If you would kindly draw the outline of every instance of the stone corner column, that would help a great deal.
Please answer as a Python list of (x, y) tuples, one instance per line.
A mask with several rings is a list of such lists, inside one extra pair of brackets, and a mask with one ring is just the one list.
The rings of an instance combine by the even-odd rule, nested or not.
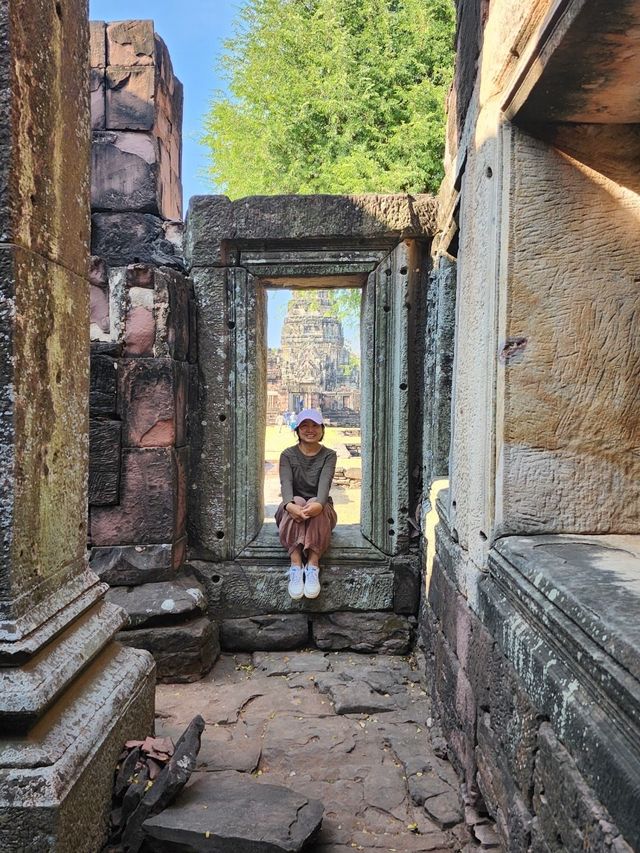
[(85, 0), (56, 4), (39, 0), (27, 10), (25, 0), (0, 0), (0, 481), (0, 849), (96, 851), (105, 834), (114, 767), (124, 739), (150, 732), (153, 721), (153, 663), (145, 653), (120, 648), (112, 638), (123, 622), (122, 611), (102, 599), (106, 587), (88, 570), (85, 555), (88, 445), (88, 342), (89, 166), (90, 146), (87, 18)]

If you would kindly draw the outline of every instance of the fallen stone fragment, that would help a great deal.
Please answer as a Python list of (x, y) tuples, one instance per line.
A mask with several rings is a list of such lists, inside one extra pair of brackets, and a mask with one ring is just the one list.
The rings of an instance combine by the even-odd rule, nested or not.
[(288, 655), (274, 654), (262, 652), (257, 652), (252, 655), (253, 664), (257, 672), (270, 676), (284, 676), (308, 672), (326, 672), (330, 667), (330, 661), (327, 654), (313, 650), (309, 650)]
[(321, 826), (324, 808), (321, 802), (308, 798), (285, 787), (254, 782), (244, 774), (231, 772), (200, 773), (172, 805), (161, 813), (145, 821), (146, 847), (152, 853), (165, 853), (176, 850), (193, 852), (238, 853), (249, 850), (253, 853), (293, 853), (300, 850), (315, 834)]
[(442, 829), (446, 829), (454, 826), (461, 821), (463, 816), (457, 793), (452, 790), (449, 790), (426, 799), (424, 803), (424, 810), (433, 821)]
[(196, 765), (197, 754), (200, 748), (201, 736), (205, 726), (202, 716), (195, 716), (175, 746), (175, 751), (169, 762), (151, 787), (146, 791), (139, 804), (128, 820), (122, 836), (122, 845), (127, 853), (137, 853), (144, 840), (143, 824), (145, 820), (157, 814), (172, 802), (188, 781)]
[(140, 747), (142, 742), (134, 742), (134, 747), (123, 761), (117, 774), (114, 785), (114, 797), (118, 802), (126, 790), (131, 783), (136, 767), (140, 759)]

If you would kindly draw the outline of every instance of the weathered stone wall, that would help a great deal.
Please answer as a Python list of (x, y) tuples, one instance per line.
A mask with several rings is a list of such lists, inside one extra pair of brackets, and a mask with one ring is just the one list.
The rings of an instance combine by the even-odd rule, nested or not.
[(182, 85), (174, 74), (166, 44), (154, 33), (153, 21), (122, 21), (110, 23), (91, 22), (91, 117), (93, 133), (92, 160), (92, 210), (99, 211), (150, 213), (167, 220), (180, 220), (182, 216), (181, 161), (181, 135), (183, 94)]
[(156, 659), (159, 680), (194, 680), (210, 668), (218, 652), (216, 625), (204, 618), (204, 595), (196, 579), (184, 576), (190, 420), (197, 398), (196, 321), (191, 283), (182, 272), (181, 163), (182, 86), (174, 74), (166, 47), (154, 31), (153, 21), (91, 22), (92, 127), (92, 168), (91, 367), (91, 443), (89, 484), (91, 567), (111, 587), (107, 599), (124, 607), (129, 616), (128, 630), (117, 634), (122, 643), (151, 651)]
[[(638, 122), (623, 57), (637, 56), (637, 38), (628, 26), (640, 18), (640, 3), (626, 2), (615, 14), (604, 14), (600, 3), (513, 3), (497, 1), (483, 10), (481, 4), (459, 2), (458, 68), (450, 108), (445, 180), (441, 189), (431, 300), (449, 299), (452, 254), (457, 255), (449, 492), (441, 493), (436, 541), (429, 543), (428, 587), (420, 622), (422, 638), (433, 665), (433, 694), (451, 754), (473, 800), (492, 814), (509, 851), (628, 850), (640, 844), (640, 762), (638, 716), (640, 695), (637, 618), (640, 601), (640, 557), (636, 484), (638, 480), (638, 343), (630, 325), (639, 308), (633, 260), (638, 256), (639, 185), (636, 134), (624, 122)], [(447, 337), (427, 360), (427, 391), (437, 387), (435, 362), (447, 363)], [(442, 472), (429, 439), (434, 417), (427, 421), (425, 465), (432, 449), (433, 477)]]
[(147, 733), (153, 722), (153, 662), (147, 654), (119, 648), (111, 641), (125, 619), (122, 611), (103, 600), (106, 587), (86, 566), (89, 354), (88, 349), (89, 167), (90, 151), (88, 55), (89, 38), (85, 1), (23, 3), (5, 0), (0, 3), (0, 322), (1, 357), (0, 380), (0, 683), (0, 849), (8, 851), (65, 850), (94, 853), (105, 837), (114, 768), (124, 740)]

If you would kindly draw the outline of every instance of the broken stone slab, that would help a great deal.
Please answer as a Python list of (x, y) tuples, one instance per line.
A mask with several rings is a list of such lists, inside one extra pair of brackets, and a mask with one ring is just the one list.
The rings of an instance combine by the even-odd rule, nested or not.
[(424, 809), (428, 816), (432, 820), (442, 829), (446, 829), (454, 826), (460, 822), (463, 818), (463, 814), (458, 794), (454, 790), (450, 790), (425, 799)]
[(137, 853), (144, 841), (145, 835), (142, 828), (145, 821), (150, 817), (160, 812), (175, 799), (176, 795), (184, 788), (196, 766), (197, 755), (200, 748), (201, 736), (205, 726), (203, 718), (198, 715), (192, 720), (183, 734), (176, 744), (174, 753), (158, 777), (146, 792), (128, 820), (122, 836), (122, 845), (128, 853)]
[(333, 613), (314, 614), (312, 624), (312, 633), (315, 644), (321, 649), (340, 650), (348, 649), (361, 652), (377, 652), (399, 654), (405, 654), (410, 650), (413, 631), (408, 617), (393, 613), (367, 613), (335, 612)]
[(179, 850), (197, 853), (214, 850), (218, 853), (236, 853), (248, 849), (255, 853), (295, 853), (311, 840), (321, 826), (324, 808), (320, 801), (308, 798), (283, 786), (253, 782), (246, 774), (229, 771), (216, 773), (198, 773), (173, 804), (156, 816), (144, 822), (147, 848), (155, 853), (166, 853)]
[(111, 586), (130, 586), (170, 580), (175, 577), (176, 571), (183, 561), (187, 542), (184, 538), (175, 543), (151, 545), (133, 545), (92, 548), (90, 556), (90, 569)]
[(284, 656), (279, 654), (256, 652), (252, 656), (252, 662), (257, 672), (270, 676), (283, 676), (309, 672), (326, 672), (331, 666), (328, 654), (314, 650), (309, 650)]
[(153, 65), (155, 61), (155, 40), (154, 25), (152, 20), (128, 20), (109, 23), (106, 27), (106, 55), (108, 64), (118, 66), (130, 66)]
[(115, 639), (126, 646), (148, 650), (156, 660), (158, 682), (185, 683), (199, 680), (210, 670), (220, 653), (218, 627), (206, 618), (199, 618), (181, 625), (153, 627), (119, 632)]
[(129, 616), (128, 628), (132, 629), (171, 624), (196, 615), (202, 616), (206, 609), (206, 600), (203, 589), (196, 579), (190, 576), (186, 576), (167, 582), (152, 583), (130, 587), (119, 586), (109, 589), (106, 595), (107, 600), (123, 608)]
[(257, 616), (234, 619), (226, 619), (221, 622), (221, 641), (223, 649), (233, 651), (262, 651), (291, 650), (309, 642), (309, 628), (308, 617), (304, 614), (279, 614)]

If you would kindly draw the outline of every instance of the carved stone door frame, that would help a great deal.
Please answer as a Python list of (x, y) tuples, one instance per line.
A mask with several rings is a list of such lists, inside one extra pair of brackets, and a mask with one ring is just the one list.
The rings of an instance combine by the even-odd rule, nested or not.
[(363, 390), (363, 504), (361, 529), (349, 551), (383, 559), (407, 552), (420, 484), (422, 433), (421, 387), (424, 321), (422, 304), (426, 278), (430, 224), (427, 199), (406, 196), (322, 197), (261, 197), (234, 202), (215, 196), (192, 199), (187, 228), (187, 250), (196, 297), (198, 337), (198, 420), (192, 426), (192, 465), (189, 508), (190, 554), (200, 559), (220, 561), (237, 559), (254, 545), (252, 556), (270, 556), (258, 537), (263, 526), (263, 469), (266, 408), (266, 287), (308, 288), (362, 287)]

